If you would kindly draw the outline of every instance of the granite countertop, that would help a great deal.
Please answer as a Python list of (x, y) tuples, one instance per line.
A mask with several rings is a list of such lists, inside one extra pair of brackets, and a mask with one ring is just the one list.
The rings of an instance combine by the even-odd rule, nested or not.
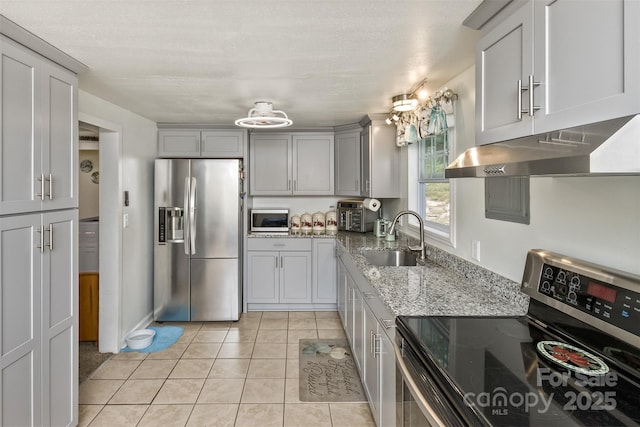
[(519, 284), (445, 252), (432, 247), (428, 249), (429, 255), (422, 265), (407, 267), (396, 267), (374, 266), (369, 264), (360, 251), (364, 249), (383, 250), (407, 248), (409, 244), (415, 245), (418, 241), (402, 236), (392, 243), (368, 233), (339, 232), (336, 238), (342, 247), (338, 253), (347, 253), (387, 307), (395, 315), (411, 315), (432, 316), (441, 315), (464, 316), (501, 316), (524, 315), (528, 307), (528, 297), (519, 291)]
[(249, 238), (303, 238), (326, 239), (335, 239), (337, 235), (324, 234), (320, 234), (316, 235), (310, 234), (307, 235), (301, 234), (277, 233), (265, 232), (259, 232), (255, 233), (248, 233), (247, 236)]

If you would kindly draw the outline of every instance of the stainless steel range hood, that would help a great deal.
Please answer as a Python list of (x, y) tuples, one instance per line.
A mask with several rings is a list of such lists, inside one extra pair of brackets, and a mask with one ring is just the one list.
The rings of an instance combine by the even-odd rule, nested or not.
[(622, 175), (640, 175), (640, 115), (634, 115), (553, 132), (475, 147), (467, 150), (445, 169), (445, 177), (450, 178), (500, 176), (539, 176)]

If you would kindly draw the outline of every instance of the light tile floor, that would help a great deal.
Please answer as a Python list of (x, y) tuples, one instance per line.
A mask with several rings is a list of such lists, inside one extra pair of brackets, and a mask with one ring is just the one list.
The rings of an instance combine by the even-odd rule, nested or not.
[(302, 338), (343, 338), (344, 334), (337, 312), (248, 312), (237, 322), (212, 322), (180, 323), (185, 332), (178, 342), (165, 351), (147, 354), (135, 352), (117, 354), (102, 365), (79, 388), (79, 426), (103, 426), (168, 426), (310, 427), (376, 427), (367, 403), (312, 403), (300, 402), (298, 394), (298, 340)]

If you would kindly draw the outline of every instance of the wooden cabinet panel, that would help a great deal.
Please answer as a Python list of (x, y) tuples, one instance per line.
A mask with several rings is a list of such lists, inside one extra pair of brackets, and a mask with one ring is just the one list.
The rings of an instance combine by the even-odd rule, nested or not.
[(99, 334), (99, 273), (79, 273), (79, 341), (97, 341)]

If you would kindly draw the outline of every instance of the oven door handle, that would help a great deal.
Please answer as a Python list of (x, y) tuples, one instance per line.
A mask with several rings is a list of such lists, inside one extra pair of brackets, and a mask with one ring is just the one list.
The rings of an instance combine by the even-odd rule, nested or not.
[(394, 347), (396, 355), (396, 362), (401, 372), (403, 380), (414, 398), (416, 403), (429, 422), (433, 426), (447, 426), (440, 417), (439, 417), (424, 398), (417, 385), (411, 376), (405, 363), (403, 357), (402, 352), (396, 343), (394, 343)]

